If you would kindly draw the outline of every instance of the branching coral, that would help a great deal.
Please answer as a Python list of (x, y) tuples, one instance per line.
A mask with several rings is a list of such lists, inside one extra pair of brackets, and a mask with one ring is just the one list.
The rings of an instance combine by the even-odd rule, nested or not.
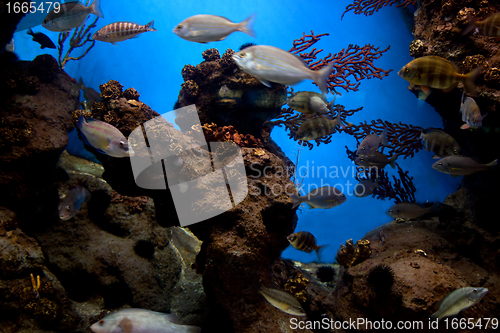
[(207, 142), (219, 141), (220, 142), (226, 141), (227, 142), (234, 142), (242, 147), (254, 148), (259, 147), (263, 147), (261, 140), (256, 138), (252, 135), (248, 134), (244, 135), (237, 132), (232, 125), (228, 126), (219, 127), (214, 123), (209, 124), (207, 123), (202, 126)]
[[(354, 2), (346, 7), (346, 9), (342, 15), (341, 20), (345, 14), (350, 11), (354, 10), (354, 14), (364, 14), (365, 16), (369, 16), (383, 7), (392, 5), (399, 0), (354, 0)], [(396, 6), (405, 8), (409, 5), (415, 5), (417, 1), (415, 0), (405, 0)]]
[[(360, 80), (365, 79), (378, 78), (380, 79), (388, 75), (392, 70), (385, 70), (378, 68), (373, 65), (373, 61), (380, 58), (390, 47), (389, 45), (385, 50), (379, 51), (379, 49), (369, 44), (362, 47), (350, 44), (347, 49), (343, 48), (340, 52), (333, 54), (329, 53), (325, 58), (317, 59), (317, 54), (323, 50), (314, 48), (307, 53), (305, 51), (319, 41), (321, 37), (330, 35), (326, 33), (317, 35), (316, 36), (312, 30), (310, 36), (303, 33), (303, 37), (293, 41), (293, 47), (288, 51), (301, 57), (308, 66), (313, 70), (318, 70), (333, 62), (333, 72), (330, 76), (327, 82), (327, 90), (333, 93), (337, 93), (336, 88), (342, 88), (346, 91), (357, 91), (360, 84)], [(350, 82), (353, 76), (356, 82)]]
[[(58, 39), (58, 54), (59, 52), (58, 60), (60, 68), (63, 69), (68, 61), (73, 60), (79, 60), (83, 58), (94, 46), (95, 42), (91, 37), (90, 29), (94, 28), (99, 17), (96, 17), (94, 21), (90, 25), (86, 26), (85, 24), (80, 27), (75, 28), (69, 42), (70, 46), (64, 57), (62, 57), (63, 49), (65, 41), (69, 37), (70, 33), (69, 31), (61, 32)], [(71, 57), (70, 54), (77, 48), (85, 46), (89, 42), (91, 43), (84, 52), (83, 54), (77, 57)]]

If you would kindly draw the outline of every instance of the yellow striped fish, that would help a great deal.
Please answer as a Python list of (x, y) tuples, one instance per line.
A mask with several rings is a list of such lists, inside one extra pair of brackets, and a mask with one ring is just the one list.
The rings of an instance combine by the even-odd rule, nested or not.
[(333, 62), (326, 66), (322, 69), (317, 71), (312, 70), (297, 56), (279, 48), (265, 45), (255, 45), (246, 48), (234, 54), (232, 57), (235, 62), (242, 70), (258, 79), (263, 84), (270, 88), (270, 82), (288, 85), (294, 85), (306, 79), (310, 79), (314, 81), (325, 95), (327, 91), (326, 83), (332, 71), (333, 66)]
[(482, 67), (479, 67), (467, 74), (460, 74), (457, 66), (451, 62), (438, 56), (425, 56), (420, 58), (415, 59), (403, 67), (398, 73), (398, 75), (411, 83), (418, 85), (427, 95), (430, 91), (430, 88), (440, 89), (446, 92), (453, 90), (461, 81), (471, 93), (475, 93), (475, 87), (474, 82), (480, 74)]
[(255, 15), (255, 14), (250, 15), (247, 19), (240, 23), (235, 23), (224, 17), (220, 16), (203, 14), (193, 16), (186, 19), (176, 26), (173, 30), (174, 33), (185, 40), (201, 43), (224, 40), (228, 35), (234, 32), (239, 31), (243, 32), (255, 38), (255, 34), (252, 27)]
[(461, 155), (461, 148), (454, 138), (446, 132), (440, 130), (434, 129), (427, 129), (422, 131), (420, 137), (423, 147), (428, 151), (435, 153), (434, 158), (439, 158), (447, 156), (457, 155)]
[(332, 134), (334, 130), (337, 125), (344, 127), (341, 122), (340, 113), (338, 113), (337, 117), (334, 119), (323, 117), (318, 117), (312, 118), (307, 120), (302, 123), (299, 129), (294, 136), (296, 140), (308, 141), (312, 140)]
[(316, 239), (314, 235), (309, 232), (305, 231), (300, 231), (302, 232), (297, 232), (292, 234), (287, 237), (287, 239), (294, 248), (303, 252), (310, 253), (314, 250), (317, 254), (320, 260), (320, 250), (326, 245), (318, 246), (316, 243)]
[(464, 35), (468, 33), (476, 27), (479, 34), (492, 37), (500, 37), (500, 13), (494, 13), (486, 18), (485, 20), (481, 21), (476, 21), (472, 15), (468, 15), (468, 23), (467, 27), (463, 30), (462, 35)]
[(142, 33), (152, 31), (157, 31), (154, 27), (154, 20), (145, 25), (141, 25), (136, 23), (130, 22), (116, 22), (105, 26), (96, 32), (92, 37), (95, 40), (106, 42), (116, 45), (115, 43), (118, 42), (133, 38)]

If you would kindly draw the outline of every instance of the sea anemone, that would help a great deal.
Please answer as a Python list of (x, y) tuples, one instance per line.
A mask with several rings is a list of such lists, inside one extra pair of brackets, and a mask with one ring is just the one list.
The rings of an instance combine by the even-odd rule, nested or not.
[(395, 280), (393, 269), (388, 266), (383, 264), (379, 264), (371, 269), (368, 275), (368, 282), (373, 289), (377, 293), (385, 292), (389, 292), (391, 287)]
[(316, 274), (317, 278), (322, 282), (331, 282), (335, 276), (335, 270), (333, 267), (327, 266), (322, 266), (317, 269)]

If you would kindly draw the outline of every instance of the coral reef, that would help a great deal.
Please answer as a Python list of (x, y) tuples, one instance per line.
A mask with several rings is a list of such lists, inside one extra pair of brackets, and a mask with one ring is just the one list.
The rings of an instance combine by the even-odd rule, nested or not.
[(234, 142), (241, 147), (247, 147), (251, 148), (264, 147), (260, 139), (257, 139), (253, 136), (249, 134), (244, 135), (237, 132), (232, 125), (228, 126), (219, 127), (218, 128), (216, 124), (213, 123), (209, 124), (204, 124), (202, 127), (207, 142), (219, 141), (220, 142)]
[[(346, 9), (342, 15), (341, 18), (349, 11), (354, 11), (354, 14), (358, 15), (363, 14), (366, 16), (369, 16), (386, 6), (390, 6), (399, 1), (397, 0), (354, 0), (354, 2), (346, 7)], [(403, 0), (402, 3), (398, 4), (397, 7), (401, 7), (405, 8), (410, 5), (416, 5), (417, 0)]]
[[(385, 70), (378, 68), (373, 65), (373, 61), (380, 58), (384, 52), (388, 50), (390, 46), (383, 50), (368, 44), (362, 47), (352, 44), (335, 54), (330, 53), (323, 58), (317, 60), (317, 56), (323, 49), (318, 50), (314, 47), (309, 53), (304, 52), (315, 44), (324, 36), (329, 36), (327, 33), (315, 35), (312, 30), (310, 36), (303, 33), (303, 37), (293, 41), (293, 47), (288, 51), (297, 55), (303, 59), (310, 69), (317, 70), (333, 62), (333, 72), (327, 81), (327, 90), (335, 94), (337, 93), (336, 88), (342, 88), (346, 91), (357, 91), (360, 84), (359, 80), (366, 79), (377, 78), (381, 79), (389, 74), (392, 70)], [(351, 82), (353, 77), (357, 83)]]
[[(93, 22), (89, 24), (85, 23), (81, 26), (74, 29), (69, 42), (69, 47), (64, 56), (63, 57), (63, 53), (64, 46), (66, 39), (70, 36), (71, 31), (65, 31), (60, 33), (58, 39), (58, 62), (61, 69), (65, 69), (64, 68), (68, 61), (73, 61), (82, 59), (93, 48), (95, 44), (95, 40), (92, 39), (90, 29), (95, 28), (99, 17), (96, 17)], [(81, 55), (76, 57), (70, 56), (70, 54), (79, 48), (84, 47), (88, 43), (90, 43), (85, 50)]]
[(358, 240), (354, 246), (353, 239), (347, 240), (345, 245), (342, 244), (336, 256), (336, 261), (341, 265), (347, 267), (351, 267), (360, 263), (369, 258), (372, 253), (370, 246), (370, 241), (366, 240), (367, 239)]

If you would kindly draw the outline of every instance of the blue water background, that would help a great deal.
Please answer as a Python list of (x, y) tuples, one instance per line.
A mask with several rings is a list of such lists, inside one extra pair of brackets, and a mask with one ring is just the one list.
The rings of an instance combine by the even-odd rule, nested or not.
[[(69, 62), (64, 70), (75, 79), (82, 75), (85, 84), (98, 90), (99, 85), (112, 79), (119, 81), (125, 88), (134, 87), (141, 95), (139, 99), (173, 122), (173, 107), (183, 82), (181, 71), (185, 64), (195, 65), (203, 61), (201, 53), (208, 48), (217, 48), (222, 55), (228, 47), (236, 50), (245, 42), (272, 45), (287, 50), (291, 48), (292, 41), (313, 30), (315, 34), (330, 33), (313, 47), (325, 49), (318, 56), (323, 57), (330, 53), (335, 53), (351, 44), (371, 44), (382, 49), (392, 46), (374, 65), (384, 69), (393, 69), (389, 76), (382, 79), (362, 80), (358, 92), (346, 92), (339, 88), (342, 95), (337, 97), (336, 103), (344, 105), (347, 109), (364, 108), (346, 120), (355, 124), (380, 118), (392, 122), (400, 122), (425, 127), (442, 127), (441, 117), (430, 107), (407, 90), (408, 82), (398, 77), (397, 71), (411, 59), (408, 49), (413, 38), (411, 33), (412, 15), (411, 11), (393, 6), (384, 8), (368, 17), (347, 13), (341, 21), (340, 17), (351, 0), (321, 1), (286, 1), (268, 0), (240, 1), (229, 0), (219, 1), (166, 1), (160, 0), (140, 2), (128, 0), (120, 1), (103, 1), (101, 7), (106, 18), (98, 20), (96, 30), (115, 21), (130, 21), (145, 24), (154, 19), (157, 32), (144, 33), (137, 38), (118, 43), (119, 47), (99, 41), (83, 60)], [(336, 134), (330, 144), (309, 149), (301, 148), (298, 167), (310, 171), (303, 181), (304, 189), (318, 187), (327, 184), (343, 188), (348, 197), (345, 203), (329, 210), (311, 209), (303, 205), (298, 212), (299, 219), (296, 231), (306, 230), (314, 234), (319, 245), (328, 244), (322, 255), (322, 262), (332, 262), (340, 245), (350, 238), (357, 240), (376, 227), (392, 220), (384, 212), (394, 203), (390, 200), (382, 201), (371, 197), (359, 198), (349, 195), (356, 181), (353, 177), (353, 164), (347, 157), (345, 150), (346, 145), (353, 151), (356, 147), (356, 139), (346, 134)], [(223, 41), (204, 44), (189, 42), (178, 37), (171, 30), (187, 17), (197, 14), (211, 14), (224, 16), (238, 23), (256, 12), (254, 28), (257, 35), (255, 39), (243, 33), (234, 33)], [(421, 151), (413, 157), (397, 161), (404, 170), (409, 170), (415, 184), (417, 201), (442, 201), (459, 187), (460, 178), (455, 179), (432, 169), (432, 153)], [(15, 34), (16, 52), (22, 60), (32, 60), (36, 55), (48, 53), (57, 58), (57, 50), (41, 50), (23, 30)], [(271, 135), (290, 158), (295, 162), (299, 146), (289, 139), (283, 128), (275, 128)], [(306, 262), (317, 261), (315, 253), (304, 253), (290, 247), (283, 252), (282, 257)], [(308, 81), (294, 86), (295, 91), (304, 90), (318, 91), (316, 86)], [(57, 44), (58, 33), (51, 32), (38, 25), (32, 30), (45, 33)], [(45, 15), (30, 15), (26, 19), (41, 22)], [(320, 165), (327, 168), (328, 175), (317, 176)], [(398, 174), (388, 166), (389, 174)], [(332, 174), (337, 169), (339, 177)]]

